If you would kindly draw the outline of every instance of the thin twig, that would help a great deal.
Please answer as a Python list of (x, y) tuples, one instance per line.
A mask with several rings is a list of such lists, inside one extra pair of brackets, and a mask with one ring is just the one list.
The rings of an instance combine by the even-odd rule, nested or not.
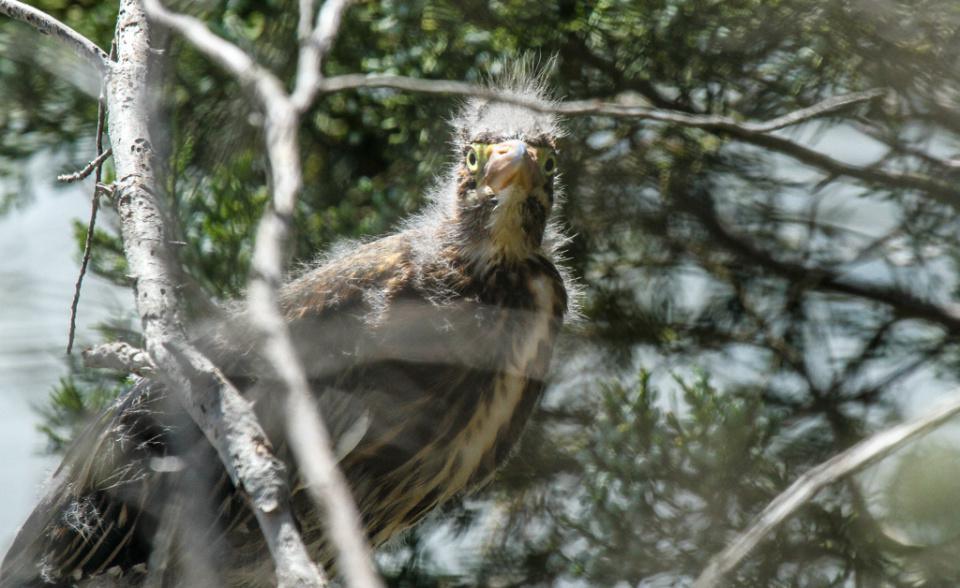
[[(84, 277), (91, 258), (94, 235), (99, 205), (100, 186), (102, 177), (102, 163), (112, 151), (109, 147), (105, 152), (103, 146), (103, 135), (105, 120), (105, 99), (102, 86), (98, 102), (98, 108), (96, 138), (96, 146), (98, 155), (90, 165), (79, 173), (86, 177), (92, 169), (96, 171), (93, 195), (91, 201), (91, 210), (90, 217), (88, 222), (81, 265), (75, 285), (75, 289), (71, 305), (69, 330), (68, 334), (67, 355), (72, 353), (76, 330), (76, 323), (79, 301)], [(60, 176), (61, 181), (76, 181), (71, 179), (65, 180)]]
[(734, 570), (740, 563), (759, 543), (825, 487), (871, 464), (893, 452), (908, 442), (932, 431), (960, 413), (960, 393), (927, 414), (882, 431), (864, 440), (803, 474), (786, 490), (771, 501), (750, 527), (742, 533), (724, 550), (712, 558), (707, 566), (694, 583), (693, 588), (706, 588), (717, 586), (726, 574)]
[(23, 22), (31, 26), (43, 34), (55, 36), (70, 47), (77, 54), (93, 65), (102, 77), (110, 71), (110, 61), (108, 55), (93, 42), (70, 27), (42, 11), (16, 0), (0, 0), (0, 14), (4, 14), (9, 17)]
[(323, 79), (322, 72), (322, 60), (329, 51), (339, 30), (343, 15), (349, 3), (347, 0), (327, 0), (323, 5), (318, 13), (315, 26), (306, 41), (301, 43), (298, 61), (296, 84), (291, 96), (292, 101), (300, 112), (306, 111), (312, 104), (319, 89), (319, 82)]
[(514, 104), (539, 112), (559, 114), (573, 116), (594, 115), (657, 121), (713, 130), (733, 130), (750, 133), (766, 133), (832, 113), (848, 106), (872, 100), (885, 95), (884, 90), (874, 89), (833, 97), (816, 104), (761, 123), (740, 122), (730, 117), (715, 115), (699, 115), (674, 110), (654, 108), (644, 105), (634, 105), (594, 99), (554, 102), (505, 93), (486, 86), (449, 80), (433, 80), (381, 74), (347, 74), (321, 79), (318, 83), (320, 92), (326, 93), (351, 89), (370, 88), (384, 88), (430, 94), (469, 96)]
[[(107, 149), (106, 151), (100, 152), (96, 158), (86, 165), (83, 169), (71, 174), (63, 174), (56, 177), (58, 181), (66, 183), (72, 183), (83, 180), (101, 166), (112, 153), (111, 149)], [(98, 133), (102, 132), (102, 129), (98, 129)]]
[(806, 164), (823, 170), (835, 176), (844, 176), (890, 187), (927, 192), (939, 201), (960, 210), (960, 192), (951, 185), (928, 176), (910, 172), (898, 172), (854, 165), (833, 158), (790, 139), (771, 132), (831, 114), (846, 107), (872, 100), (885, 95), (884, 90), (874, 89), (830, 98), (812, 106), (795, 111), (765, 122), (741, 122), (726, 116), (693, 114), (679, 111), (593, 99), (561, 102), (547, 102), (516, 95), (502, 94), (488, 87), (450, 80), (430, 80), (400, 76), (373, 74), (349, 74), (320, 79), (318, 92), (324, 93), (363, 88), (382, 88), (429, 94), (470, 96), (519, 105), (535, 111), (575, 116), (592, 115), (655, 121), (697, 128), (784, 153)]

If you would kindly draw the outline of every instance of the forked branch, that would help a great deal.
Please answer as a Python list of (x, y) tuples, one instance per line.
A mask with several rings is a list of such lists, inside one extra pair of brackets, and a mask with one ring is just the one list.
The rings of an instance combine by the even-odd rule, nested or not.
[(182, 404), (217, 451), (234, 485), (245, 490), (277, 568), (280, 587), (324, 585), (299, 536), (291, 511), (284, 464), (276, 458), (251, 405), (211, 362), (190, 343), (183, 326), (175, 256), (168, 246), (170, 230), (160, 201), (153, 167), (154, 157), (150, 128), (149, 87), (150, 26), (139, 0), (121, 0), (116, 36), (118, 58), (107, 84), (107, 106), (110, 113), (109, 130), (118, 180), (113, 194), (121, 222), (125, 254), (134, 280), (137, 307), (148, 352), (167, 388), (178, 393)]
[[(356, 506), (334, 456), (330, 435), (312, 397), (312, 392), (279, 308), (277, 290), (281, 282), (286, 263), (285, 252), (290, 230), (289, 225), (302, 184), (299, 149), (297, 135), (301, 114), (313, 100), (323, 58), (332, 45), (347, 4), (345, 0), (328, 0), (320, 10), (314, 28), (308, 35), (305, 24), (312, 15), (301, 14), (298, 78), (293, 95), (288, 95), (279, 79), (236, 46), (213, 33), (198, 19), (168, 11), (156, 0), (146, 0), (145, 4), (152, 18), (177, 32), (250, 89), (265, 113), (266, 144), (272, 179), (272, 200), (258, 227), (248, 294), (250, 316), (262, 335), (264, 354), (287, 389), (286, 418), (287, 434), (301, 473), (314, 500), (323, 508), (329, 536), (336, 547), (343, 576), (351, 586), (374, 587), (381, 586)], [(313, 2), (301, 2), (301, 10), (312, 11)]]

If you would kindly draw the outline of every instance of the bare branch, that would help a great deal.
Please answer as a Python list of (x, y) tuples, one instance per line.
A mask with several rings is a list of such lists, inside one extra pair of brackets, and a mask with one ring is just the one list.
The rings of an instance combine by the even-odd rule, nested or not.
[(746, 123), (741, 126), (755, 132), (766, 133), (793, 125), (834, 112), (847, 106), (867, 101), (884, 96), (885, 92), (879, 89), (870, 90), (831, 97), (809, 107), (797, 110), (763, 123)]
[(290, 509), (284, 466), (275, 456), (250, 404), (213, 364), (189, 343), (181, 322), (175, 266), (163, 214), (155, 189), (147, 94), (148, 86), (149, 24), (139, 0), (122, 0), (116, 31), (118, 59), (108, 85), (107, 102), (111, 114), (109, 122), (117, 172), (115, 199), (120, 218), (126, 257), (135, 280), (136, 302), (148, 351), (169, 389), (181, 395), (181, 402), (218, 453), (234, 485), (245, 490), (275, 562), (280, 586), (323, 586), (319, 572), (307, 554)]
[(740, 122), (730, 117), (711, 115), (703, 115), (593, 99), (552, 103), (518, 96), (504, 95), (487, 87), (461, 82), (442, 80), (427, 80), (400, 76), (350, 74), (322, 79), (318, 91), (326, 93), (361, 88), (384, 88), (429, 94), (471, 96), (520, 105), (535, 111), (562, 114), (572, 116), (592, 115), (655, 121), (697, 128), (784, 153), (806, 164), (823, 170), (835, 176), (844, 176), (895, 188), (924, 191), (949, 206), (960, 209), (960, 191), (948, 184), (924, 175), (857, 166), (833, 158), (785, 137), (771, 134), (775, 131), (833, 113), (846, 107), (878, 98), (885, 94), (883, 90), (875, 89), (830, 98), (812, 106), (795, 111), (765, 122)]
[(753, 524), (720, 553), (714, 556), (694, 584), (694, 588), (705, 588), (717, 586), (725, 575), (733, 571), (746, 556), (767, 536), (824, 488), (846, 476), (863, 468), (888, 455), (910, 441), (932, 431), (960, 413), (960, 393), (927, 414), (882, 431), (868, 438), (803, 474), (790, 487), (775, 498), (755, 520)]
[(123, 342), (113, 342), (100, 345), (83, 351), (82, 355), (85, 367), (110, 369), (118, 371), (126, 371), (138, 374), (155, 371), (155, 367), (148, 354), (143, 350)]
[[(329, 51), (339, 30), (341, 21), (349, 0), (327, 0), (318, 13), (316, 24), (312, 32), (306, 40), (302, 41), (299, 55), (296, 86), (292, 94), (292, 100), (300, 112), (305, 111), (312, 103), (319, 89), (318, 85), (322, 77), (322, 63), (325, 56)], [(301, 25), (305, 17), (301, 13)]]
[(833, 97), (810, 107), (798, 110), (764, 123), (742, 123), (726, 116), (692, 114), (674, 110), (651, 108), (644, 105), (633, 105), (595, 99), (558, 102), (543, 101), (521, 96), (506, 94), (486, 86), (447, 80), (431, 80), (391, 75), (369, 74), (348, 74), (319, 80), (319, 91), (326, 93), (351, 89), (370, 88), (386, 88), (428, 94), (470, 96), (514, 104), (539, 112), (562, 114), (571, 116), (594, 115), (659, 121), (712, 130), (733, 130), (749, 133), (765, 133), (804, 122), (811, 119), (833, 113), (845, 107), (871, 100), (884, 95), (884, 90), (875, 89)]
[[(349, 585), (375, 588), (381, 586), (355, 503), (345, 479), (337, 466), (329, 433), (312, 398), (312, 393), (278, 305), (277, 287), (281, 283), (290, 224), (302, 182), (297, 133), (301, 108), (285, 93), (279, 80), (233, 44), (215, 35), (200, 20), (167, 11), (155, 0), (146, 0), (145, 5), (153, 18), (175, 30), (248, 86), (253, 88), (266, 114), (266, 141), (272, 176), (272, 201), (258, 227), (248, 297), (250, 316), (264, 337), (263, 352), (288, 391), (286, 408), (289, 440), (302, 475), (315, 501), (324, 507), (329, 534), (338, 551), (341, 568)], [(314, 96), (322, 58), (331, 46), (347, 3), (342, 0), (330, 0), (320, 9), (315, 28), (301, 48), (298, 71), (307, 81), (297, 83), (297, 98), (305, 109)], [(312, 2), (302, 2), (301, 9), (311, 10)]]
[(301, 44), (306, 43), (312, 33), (313, 27), (312, 22), (315, 9), (315, 0), (299, 0), (299, 16), (297, 32), (298, 39)]
[(82, 169), (72, 174), (65, 174), (57, 176), (57, 180), (66, 183), (73, 183), (84, 179), (100, 167), (112, 153), (112, 150), (108, 148), (107, 150), (102, 152), (93, 160)]
[(31, 26), (43, 34), (55, 36), (62, 42), (68, 46), (78, 55), (93, 65), (102, 77), (109, 73), (111, 63), (107, 54), (94, 43), (70, 27), (42, 11), (16, 0), (0, 0), (0, 13)]
[(289, 236), (289, 224), (302, 183), (299, 153), (296, 138), (299, 119), (291, 102), (284, 100), (265, 105), (268, 113), (266, 120), (267, 146), (273, 180), (273, 199), (258, 228), (248, 295), (251, 318), (264, 336), (264, 353), (288, 390), (286, 409), (287, 436), (301, 473), (314, 500), (325, 508), (325, 522), (338, 552), (341, 568), (349, 586), (382, 587), (360, 521), (360, 516), (344, 477), (337, 466), (329, 433), (312, 397), (312, 393), (278, 305), (277, 287), (281, 283), (285, 244)]

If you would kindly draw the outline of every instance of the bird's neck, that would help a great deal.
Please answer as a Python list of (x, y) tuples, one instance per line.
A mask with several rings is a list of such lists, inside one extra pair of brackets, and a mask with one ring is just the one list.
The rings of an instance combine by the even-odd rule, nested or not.
[(466, 261), (483, 271), (488, 268), (500, 265), (517, 265), (543, 254), (542, 246), (544, 227), (544, 221), (531, 222), (527, 204), (530, 199), (505, 198), (494, 207), (488, 207), (484, 210), (465, 211), (456, 220), (456, 240)]
[(499, 239), (494, 237), (464, 242), (460, 247), (460, 255), (478, 276), (485, 274), (491, 269), (501, 266), (512, 266), (523, 265), (528, 261), (543, 255), (542, 249), (538, 244), (534, 245), (516, 232), (504, 227)]

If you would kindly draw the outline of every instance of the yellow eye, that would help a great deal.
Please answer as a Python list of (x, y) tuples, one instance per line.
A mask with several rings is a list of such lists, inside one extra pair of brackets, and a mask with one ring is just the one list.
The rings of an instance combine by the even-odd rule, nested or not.
[(546, 175), (552, 175), (556, 172), (557, 168), (557, 164), (555, 155), (549, 154), (545, 159), (543, 165), (543, 170)]
[(471, 172), (476, 172), (479, 167), (479, 159), (477, 151), (475, 147), (471, 147), (466, 157), (466, 161), (467, 169)]

